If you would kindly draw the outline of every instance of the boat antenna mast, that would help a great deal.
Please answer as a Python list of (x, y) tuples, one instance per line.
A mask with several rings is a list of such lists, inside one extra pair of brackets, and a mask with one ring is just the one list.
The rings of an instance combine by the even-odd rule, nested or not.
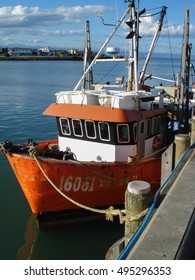
[(138, 20), (139, 13), (136, 13), (135, 10), (135, 1), (133, 0), (125, 0), (125, 2), (131, 2), (130, 7), (130, 17), (129, 21), (126, 21), (126, 23), (129, 27), (130, 28), (130, 32), (127, 36), (126, 39), (131, 39), (130, 44), (130, 48), (129, 52), (130, 52), (129, 56), (134, 59), (130, 60), (129, 61), (129, 68), (128, 81), (127, 90), (129, 91), (133, 89), (133, 85), (136, 92), (138, 92), (138, 41), (139, 33), (138, 35), (139, 26), (138, 28), (139, 18)]
[(144, 64), (142, 69), (140, 73), (139, 82), (139, 84), (143, 84), (144, 82), (144, 78), (146, 70), (147, 67), (153, 52), (156, 44), (158, 40), (160, 33), (162, 29), (163, 22), (167, 7), (163, 6), (160, 15), (159, 20), (157, 25), (157, 29), (154, 35), (150, 48), (148, 53)]
[(139, 37), (140, 39), (139, 32), (139, 19), (142, 14), (145, 13), (145, 9), (144, 9), (140, 11), (139, 8), (139, 3), (140, 1), (138, 0), (138, 7), (136, 12), (135, 9), (135, 1), (133, 0), (127, 0), (132, 3), (130, 5), (131, 9), (130, 16), (130, 20), (125, 23), (130, 27), (130, 32), (128, 36), (125, 38), (130, 39), (131, 39), (130, 46), (130, 57), (132, 57), (132, 60), (129, 60), (129, 70), (128, 81), (127, 90), (129, 91), (134, 89), (137, 94), (138, 94), (138, 88), (139, 90), (138, 81), (138, 61), (139, 41)]
[(130, 9), (129, 6), (127, 10), (126, 10), (124, 14), (119, 21), (112, 32), (111, 33), (110, 35), (106, 40), (96, 55), (89, 66), (88, 67), (85, 72), (82, 76), (80, 80), (78, 82), (74, 89), (74, 90), (78, 90), (78, 89), (83, 81), (87, 75), (91, 70), (93, 66), (96, 62), (96, 61), (102, 52), (103, 50), (109, 42), (118, 29), (121, 25), (125, 18), (129, 12)]
[[(91, 49), (90, 32), (90, 25), (88, 19), (85, 23), (85, 39), (84, 56), (84, 60), (83, 73), (85, 73), (87, 68), (91, 63), (92, 58), (91, 53)], [(92, 89), (93, 81), (93, 75), (92, 70), (91, 68), (88, 72), (87, 76), (83, 79), (83, 90), (87, 89), (85, 88)], [(87, 84), (88, 82), (88, 86), (87, 88)]]
[(192, 44), (189, 43), (189, 10), (187, 9), (186, 11), (184, 23), (184, 34), (182, 48), (182, 55), (181, 76), (180, 88), (179, 109), (179, 127), (178, 129), (179, 133), (188, 133), (189, 131), (189, 87), (190, 67), (190, 60), (191, 54)]

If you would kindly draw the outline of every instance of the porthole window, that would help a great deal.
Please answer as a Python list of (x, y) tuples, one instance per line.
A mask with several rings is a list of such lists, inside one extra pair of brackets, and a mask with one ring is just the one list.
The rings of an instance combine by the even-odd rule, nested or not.
[(87, 137), (90, 138), (94, 139), (96, 138), (96, 134), (95, 125), (94, 121), (90, 121), (86, 120), (85, 123), (85, 128)]
[(60, 118), (60, 125), (61, 131), (63, 135), (70, 135), (71, 134), (69, 120), (66, 118)]
[(81, 120), (77, 119), (72, 119), (73, 132), (75, 136), (82, 137), (83, 135), (83, 131), (82, 127)]
[(110, 141), (110, 132), (108, 123), (104, 122), (100, 122), (99, 121), (98, 126), (99, 131), (100, 139), (106, 141)]
[(129, 128), (128, 124), (118, 124), (117, 127), (117, 139), (119, 143), (126, 143), (130, 142), (130, 137)]

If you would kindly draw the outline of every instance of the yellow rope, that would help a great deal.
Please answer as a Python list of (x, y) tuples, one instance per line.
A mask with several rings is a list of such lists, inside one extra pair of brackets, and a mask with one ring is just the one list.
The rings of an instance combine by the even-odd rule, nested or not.
[(4, 145), (6, 144), (4, 142), (0, 142), (0, 153), (6, 154), (8, 152), (5, 148)]
[(33, 146), (29, 148), (29, 153), (35, 160), (39, 168), (45, 177), (48, 181), (54, 188), (57, 192), (72, 203), (83, 209), (94, 212), (94, 213), (105, 214), (106, 218), (106, 220), (111, 221), (113, 221), (113, 217), (115, 216), (119, 216), (119, 220), (121, 224), (125, 222), (126, 221), (131, 221), (138, 220), (142, 217), (147, 214), (148, 209), (145, 210), (141, 213), (135, 216), (131, 216), (129, 213), (127, 216), (125, 216), (126, 212), (126, 210), (114, 209), (113, 205), (106, 209), (98, 209), (89, 207), (82, 204), (72, 199), (62, 192), (51, 180), (47, 175), (40, 164), (38, 160), (37, 156), (39, 152), (38, 150), (38, 146)]

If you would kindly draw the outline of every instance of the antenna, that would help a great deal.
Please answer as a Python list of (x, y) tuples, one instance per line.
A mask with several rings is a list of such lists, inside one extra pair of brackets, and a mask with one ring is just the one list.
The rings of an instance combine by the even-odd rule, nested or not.
[(116, 9), (116, 13), (117, 23), (119, 20), (118, 9), (118, 5), (117, 0), (115, 0)]
[[(104, 13), (100, 12), (98, 13), (97, 13), (101, 20), (104, 25), (111, 26), (116, 26), (116, 24), (105, 23), (104, 21), (103, 14)], [(119, 22), (118, 7), (117, 0), (115, 0), (116, 12), (116, 18), (117, 22)]]
[(99, 12), (98, 15), (100, 18), (103, 24), (107, 26), (116, 26), (116, 24), (112, 24), (106, 23), (104, 22), (103, 13), (101, 12)]

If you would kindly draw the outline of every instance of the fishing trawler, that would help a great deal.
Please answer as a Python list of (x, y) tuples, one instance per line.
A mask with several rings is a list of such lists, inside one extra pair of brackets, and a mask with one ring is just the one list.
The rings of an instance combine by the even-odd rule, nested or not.
[[(42, 114), (55, 117), (58, 131), (58, 139), (37, 142), (30, 139), (24, 144), (14, 145), (12, 141), (1, 142), (1, 150), (6, 156), (12, 168), (34, 215), (38, 215), (83, 209), (105, 208), (112, 206), (124, 204), (124, 194), (129, 181), (140, 180), (149, 182), (154, 194), (159, 185), (161, 174), (161, 156), (162, 152), (172, 139), (172, 132), (170, 128), (170, 120), (168, 116), (169, 106), (163, 103), (164, 91), (160, 90), (153, 93), (150, 87), (144, 84), (144, 74), (154, 46), (160, 33), (164, 16), (167, 8), (162, 7), (159, 18), (158, 28), (142, 70), (138, 75), (138, 48), (140, 15), (145, 11), (136, 11), (134, 1), (128, 1), (128, 7), (121, 19), (119, 20), (108, 38), (92, 61), (90, 61), (91, 47), (89, 37), (89, 22), (86, 23), (86, 37), (84, 65), (84, 73), (78, 83), (73, 90), (56, 92), (56, 101), (50, 105)], [(126, 80), (122, 72), (120, 77), (116, 77), (115, 83), (97, 84), (93, 83), (92, 68), (99, 63), (111, 63), (116, 62), (127, 63), (129, 72)], [(102, 59), (101, 55), (118, 29), (125, 20), (130, 30), (127, 39), (131, 42), (128, 57), (118, 57), (119, 48), (108, 47), (109, 57)]]

